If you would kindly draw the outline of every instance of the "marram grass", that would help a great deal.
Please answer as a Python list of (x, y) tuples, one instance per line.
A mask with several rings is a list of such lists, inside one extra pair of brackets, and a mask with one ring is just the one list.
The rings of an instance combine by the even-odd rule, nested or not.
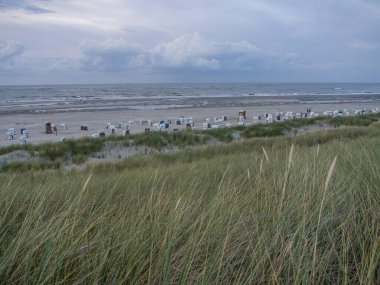
[(234, 145), (232, 151), (190, 161), (175, 160), (160, 164), (158, 158), (151, 158), (154, 163), (125, 168), (89, 168), (84, 171), (64, 173), (57, 171), (32, 171), (24, 173), (7, 172), (0, 175), (0, 283), (10, 284), (245, 284), (271, 283), (276, 284), (302, 283), (315, 284), (380, 284), (380, 143), (378, 138), (355, 139), (329, 142), (321, 145), (293, 144), (284, 138), (282, 148), (277, 144), (253, 147)]

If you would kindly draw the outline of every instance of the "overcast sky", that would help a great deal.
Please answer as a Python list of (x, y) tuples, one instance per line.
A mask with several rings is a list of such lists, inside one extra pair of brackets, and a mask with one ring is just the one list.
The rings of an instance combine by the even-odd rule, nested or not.
[(111, 83), (146, 82), (368, 82), (380, 82), (380, 0), (321, 0), (317, 1), (297, 0), (180, 0), (0, 0), (0, 84)]

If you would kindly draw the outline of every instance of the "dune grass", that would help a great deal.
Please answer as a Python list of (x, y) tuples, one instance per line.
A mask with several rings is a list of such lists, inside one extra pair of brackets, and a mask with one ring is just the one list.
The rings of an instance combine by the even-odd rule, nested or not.
[[(4, 165), (0, 165), (0, 172), (17, 169), (23, 170), (52, 168), (56, 169), (61, 167), (62, 163), (69, 161), (75, 164), (81, 164), (87, 161), (90, 156), (100, 151), (108, 142), (113, 141), (119, 142), (124, 146), (144, 146), (160, 150), (168, 146), (176, 146), (180, 148), (184, 148), (190, 146), (197, 146), (206, 144), (211, 139), (225, 143), (231, 143), (234, 138), (234, 133), (245, 139), (282, 136), (291, 131), (297, 132), (297, 128), (320, 124), (326, 124), (335, 128), (346, 126), (357, 127), (355, 126), (366, 127), (371, 125), (380, 118), (380, 113), (370, 113), (364, 115), (337, 117), (320, 117), (297, 119), (271, 123), (272, 124), (255, 124), (247, 126), (238, 126), (204, 130), (190, 131), (184, 130), (177, 132), (151, 132), (135, 134), (130, 136), (109, 136), (105, 138), (89, 138), (89, 137), (73, 140), (71, 139), (56, 143), (46, 143), (35, 145), (28, 144), (24, 145), (13, 145), (6, 147), (0, 148), (0, 155), (19, 150), (27, 151), (33, 157), (28, 162), (22, 163), (15, 162)], [(37, 162), (34, 156), (38, 157)]]
[(0, 279), (4, 283), (49, 284), (189, 284), (272, 283), (276, 284), (305, 283), (320, 284), (327, 283), (380, 284), (380, 191), (380, 142), (374, 129), (362, 128), (348, 128), (344, 136), (326, 132), (286, 138), (266, 138), (225, 145), (206, 146), (197, 150), (133, 158), (119, 163), (90, 166), (82, 171), (61, 172), (56, 170), (0, 173)]

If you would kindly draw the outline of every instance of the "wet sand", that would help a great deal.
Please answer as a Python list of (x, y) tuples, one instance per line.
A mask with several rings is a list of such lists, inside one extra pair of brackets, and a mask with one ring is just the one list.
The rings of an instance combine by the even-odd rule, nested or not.
[[(306, 108), (320, 114), (324, 111), (365, 109), (380, 107), (380, 95), (361, 96), (357, 95), (349, 95), (347, 96), (319, 96), (255, 97), (199, 98), (150, 100), (101, 100), (66, 106), (38, 103), (31, 105), (22, 104), (0, 108), (0, 146), (5, 146), (13, 144), (19, 144), (20, 128), (27, 128), (29, 133), (28, 143), (36, 144), (38, 143), (59, 141), (63, 138), (79, 138), (97, 133), (101, 130), (106, 130), (108, 136), (109, 134), (105, 124), (110, 123), (115, 125), (132, 121), (149, 120), (156, 122), (168, 118), (174, 120), (181, 116), (192, 117), (196, 127), (200, 129), (207, 118), (226, 116), (228, 120), (223, 123), (237, 124), (239, 110), (246, 110), (247, 124), (252, 123), (252, 117), (269, 113), (293, 111), (292, 112), (306, 112)], [(58, 134), (45, 134), (45, 124), (46, 120), (58, 126)], [(16, 128), (16, 135), (14, 140), (7, 140), (6, 134), (9, 128)], [(143, 131), (147, 126), (136, 125), (129, 127), (131, 134)], [(80, 130), (81, 124), (88, 124), (90, 130), (84, 131)], [(184, 128), (184, 125), (178, 126), (171, 124), (169, 131), (175, 128)], [(64, 130), (59, 127), (66, 122), (68, 129)], [(118, 135), (123, 133), (123, 129), (117, 129)]]

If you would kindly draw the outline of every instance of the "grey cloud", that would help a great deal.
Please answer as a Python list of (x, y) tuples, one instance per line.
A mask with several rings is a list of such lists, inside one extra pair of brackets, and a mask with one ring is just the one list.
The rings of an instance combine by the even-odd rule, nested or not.
[(160, 44), (153, 49), (152, 54), (153, 61), (155, 66), (178, 67), (195, 67), (215, 69), (220, 67), (220, 62), (213, 57), (216, 51), (213, 44), (202, 37), (198, 34), (186, 34), (166, 43)]
[(45, 13), (52, 12), (43, 8), (38, 4), (40, 4), (47, 1), (48, 0), (37, 0), (33, 1), (29, 0), (2, 0), (0, 3), (0, 10), (4, 10), (21, 9), (26, 11), (30, 13), (36, 13), (36, 14), (41, 13)]
[(127, 42), (121, 39), (117, 40), (109, 39), (105, 41), (94, 41), (87, 40), (82, 45), (82, 51), (83, 55), (81, 61), (85, 69), (91, 70), (96, 69), (106, 71), (114, 71), (127, 70), (133, 68), (139, 68), (148, 69), (152, 71), (162, 69), (171, 70), (202, 70), (217, 71), (223, 69), (232, 69), (236, 70), (251, 69), (269, 62), (276, 56), (246, 41), (236, 42), (226, 42), (207, 39), (198, 33), (181, 35), (171, 41), (160, 44), (150, 49), (143, 49), (136, 44)]
[(352, 50), (359, 52), (366, 52), (379, 51), (380, 49), (380, 45), (369, 41), (354, 40), (356, 41), (349, 42), (348, 44), (348, 48), (350, 48)]
[[(237, 0), (233, 2), (225, 0), (185, 0), (181, 1), (113, 0), (106, 5), (100, 0), (0, 0), (0, 33), (4, 38), (18, 40), (24, 44), (28, 53), (11, 56), (7, 61), (8, 68), (18, 66), (20, 70), (34, 74), (36, 70), (47, 70), (49, 76), (55, 72), (76, 71), (82, 74), (84, 82), (97, 76), (121, 78), (143, 75), (138, 78), (153, 78), (144, 75), (154, 75), (165, 81), (188, 79), (192, 81), (213, 81), (222, 78), (233, 79), (285, 81), (332, 81), (378, 81), (380, 70), (380, 34), (378, 30), (380, 23), (380, 0), (331, 0), (309, 1), (290, 0), (256, 1)], [(33, 9), (48, 9), (56, 12), (51, 14), (31, 15)]]
[(135, 44), (131, 44), (121, 39), (109, 39), (104, 41), (84, 40), (81, 46), (82, 55), (81, 62), (84, 69), (91, 70), (95, 69), (105, 71), (120, 71), (128, 69), (135, 66), (141, 66), (146, 64), (146, 54), (142, 48)]
[(0, 41), (0, 63), (3, 69), (13, 65), (18, 58), (24, 51), (24, 46), (20, 43), (14, 41), (9, 40), (5, 41)]
[(2, 0), (0, 3), (0, 9), (5, 9), (18, 8), (23, 6), (27, 3), (26, 2), (25, 0)]
[(2, 75), (7, 74), (11, 74), (15, 75), (29, 73), (52, 71), (62, 72), (63, 71), (72, 71), (79, 70), (80, 64), (79, 66), (78, 60), (71, 58), (63, 58), (49, 57), (37, 58), (31, 57), (25, 54), (25, 46), (21, 43), (15, 41), (7, 40), (5, 41), (0, 41), (0, 72)]

